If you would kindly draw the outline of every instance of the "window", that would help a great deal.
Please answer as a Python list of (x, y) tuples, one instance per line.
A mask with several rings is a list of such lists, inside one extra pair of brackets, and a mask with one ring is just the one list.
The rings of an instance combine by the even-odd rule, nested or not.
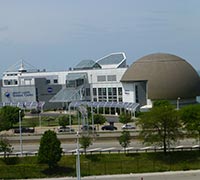
[(98, 97), (99, 101), (107, 101), (107, 89), (105, 88), (98, 88)]
[(116, 97), (117, 93), (117, 89), (115, 88), (113, 88), (113, 95), (115, 95)]
[(103, 95), (106, 96), (106, 88), (102, 88), (103, 92)]
[(67, 81), (66, 86), (67, 87), (75, 87), (76, 85), (75, 81)]
[(90, 88), (86, 88), (86, 96), (90, 96)]
[(97, 102), (97, 98), (93, 98), (93, 101), (96, 102)]
[(55, 79), (53, 80), (56, 85), (58, 82), (58, 81), (59, 80)]
[(108, 88), (108, 94), (109, 96), (112, 95), (112, 88)]
[(4, 84), (7, 85), (9, 85), (9, 81), (8, 80), (4, 80)]
[(106, 76), (104, 75), (100, 75), (102, 76), (97, 76), (97, 81), (99, 82), (106, 81)]
[(50, 80), (48, 78), (46, 81), (47, 84), (50, 84)]
[(118, 101), (121, 102), (123, 101), (122, 96), (122, 87), (119, 87), (118, 90)]
[(96, 96), (97, 94), (97, 89), (95, 88), (93, 88), (93, 95)]
[(118, 101), (121, 102), (123, 101), (122, 97), (119, 97)]
[(98, 94), (99, 96), (102, 95), (102, 88), (98, 88)]
[(116, 75), (108, 75), (107, 78), (108, 81), (116, 81)]
[(24, 79), (24, 85), (31, 85), (31, 79)]
[(138, 92), (138, 86), (136, 84), (135, 89), (135, 93), (136, 103), (140, 102), (139, 101)]
[(84, 79), (80, 79), (76, 80), (76, 85), (77, 87), (84, 84)]

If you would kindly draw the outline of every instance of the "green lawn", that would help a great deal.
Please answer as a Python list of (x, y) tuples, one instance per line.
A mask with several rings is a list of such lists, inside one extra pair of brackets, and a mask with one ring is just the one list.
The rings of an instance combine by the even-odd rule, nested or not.
[[(104, 154), (86, 155), (81, 155), (81, 175), (84, 176), (96, 175), (109, 174), (136, 173), (149, 172), (158, 172), (175, 170), (181, 170), (200, 169), (200, 151), (188, 151), (184, 152), (181, 151), (177, 152), (172, 152), (166, 155), (162, 153), (140, 153), (118, 154)], [(0, 179), (16, 179), (52, 177), (72, 176), (76, 176), (76, 171), (75, 166), (76, 156), (72, 155), (68, 156), (63, 156), (59, 163), (58, 162), (58, 167), (53, 170), (49, 170), (47, 165), (37, 163), (37, 157), (15, 157), (9, 158), (5, 160), (2, 157), (0, 160)]]

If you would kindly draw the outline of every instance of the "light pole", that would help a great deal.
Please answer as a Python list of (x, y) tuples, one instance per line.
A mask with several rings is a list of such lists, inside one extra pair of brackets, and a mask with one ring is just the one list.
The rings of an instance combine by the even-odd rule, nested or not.
[(91, 81), (90, 89), (91, 99), (91, 108), (92, 122), (92, 130), (94, 136), (94, 116), (93, 112), (94, 114), (93, 109), (93, 86), (92, 82), (93, 84), (92, 78), (92, 74), (90, 75)]
[(182, 98), (178, 97), (177, 100), (177, 110), (179, 110), (180, 106), (179, 108), (180, 99)]
[(77, 131), (77, 153), (76, 164), (76, 168), (77, 180), (81, 180), (80, 164), (80, 158), (79, 145), (79, 131)]
[(22, 138), (22, 132), (21, 119), (21, 112), (22, 112), (20, 108), (19, 113), (19, 125), (20, 139), (20, 155), (23, 156), (23, 151)]

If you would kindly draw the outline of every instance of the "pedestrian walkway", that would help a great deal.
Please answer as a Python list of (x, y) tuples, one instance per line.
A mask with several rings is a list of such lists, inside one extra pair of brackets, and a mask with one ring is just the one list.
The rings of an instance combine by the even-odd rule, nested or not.
[[(179, 171), (167, 172), (149, 173), (130, 174), (115, 175), (111, 175), (93, 176), (81, 177), (82, 180), (123, 180), (121, 179), (126, 180), (199, 180), (200, 174), (200, 170), (193, 170), (189, 171)], [(35, 179), (36, 180), (75, 180), (78, 178), (74, 177), (63, 177), (61, 178), (53, 178)], [(34, 180), (33, 178), (32, 180)]]

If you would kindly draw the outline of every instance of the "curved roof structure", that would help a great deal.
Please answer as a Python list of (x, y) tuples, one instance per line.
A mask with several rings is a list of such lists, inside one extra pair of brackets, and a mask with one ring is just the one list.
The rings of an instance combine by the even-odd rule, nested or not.
[(121, 52), (116, 52), (118, 53), (113, 53), (106, 56), (96, 61), (102, 68), (113, 68), (126, 67), (126, 58), (125, 53)]
[(74, 70), (78, 70), (89, 69), (100, 69), (101, 67), (99, 64), (92, 60), (83, 60), (77, 64), (74, 68)]
[(130, 66), (124, 74), (121, 80), (123, 82), (147, 81), (147, 86), (148, 98), (153, 100), (160, 99), (167, 99), (172, 100), (181, 97), (181, 99), (187, 99), (194, 98), (200, 94), (200, 78), (198, 74), (191, 65), (181, 58), (177, 56), (171, 54), (161, 53), (157, 53), (155, 54), (151, 54), (143, 57), (139, 59)]

